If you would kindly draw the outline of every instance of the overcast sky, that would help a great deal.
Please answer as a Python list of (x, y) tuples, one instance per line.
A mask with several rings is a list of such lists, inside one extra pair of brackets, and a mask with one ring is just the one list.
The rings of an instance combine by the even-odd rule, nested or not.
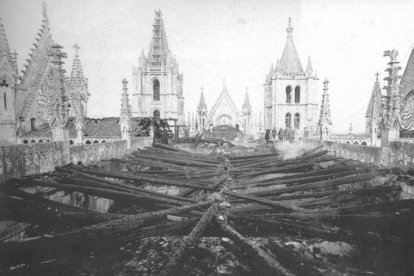
[[(271, 64), (280, 58), (286, 41), (287, 18), (292, 17), (294, 41), (304, 68), (309, 55), (320, 79), (320, 89), (324, 78), (330, 80), (330, 88), (332, 117), (336, 132), (346, 131), (352, 121), (355, 133), (364, 131), (365, 112), (377, 71), (384, 77), (387, 59), (382, 57), (383, 51), (395, 47), (400, 53), (399, 59), (404, 69), (414, 41), (414, 1), (366, 1), (353, 1), (315, 0), (303, 1), (251, 0), (210, 0), (206, 1), (188, 0), (178, 1), (164, 0), (48, 0), (48, 15), (54, 40), (63, 46), (68, 55), (65, 66), (70, 70), (74, 53), (72, 46), (76, 41), (80, 46), (80, 54), (85, 74), (89, 79), (89, 88), (91, 95), (88, 107), (90, 116), (119, 116), (122, 83), (124, 77), (132, 84), (132, 67), (137, 66), (141, 48), (147, 53), (152, 34), (154, 9), (162, 9), (169, 45), (177, 60), (184, 78), (185, 112), (196, 110), (201, 87), (203, 87), (209, 110), (221, 91), (224, 79), (237, 107), (241, 107), (247, 86), (254, 111), (263, 111), (263, 82)], [(20, 69), (22, 69), (37, 32), (41, 24), (42, 12), (40, 0), (0, 0), (0, 16), (5, 26), (11, 49), (18, 52)]]

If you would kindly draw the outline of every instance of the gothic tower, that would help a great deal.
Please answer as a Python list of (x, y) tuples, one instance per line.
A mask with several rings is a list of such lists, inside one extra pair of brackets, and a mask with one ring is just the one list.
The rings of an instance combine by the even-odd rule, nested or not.
[(133, 68), (132, 108), (132, 116), (147, 117), (159, 116), (163, 118), (171, 118), (178, 119), (178, 124), (183, 124), (185, 119), (184, 108), (183, 83), (183, 76), (179, 71), (178, 63), (169, 48), (161, 10), (156, 10), (155, 15), (152, 38), (148, 52), (146, 57), (143, 49), (138, 61), (139, 63), (137, 68)]
[(264, 85), (264, 118), (265, 128), (293, 128), (299, 136), (303, 135), (305, 128), (315, 133), (318, 120), (318, 108), (319, 104), (318, 89), (318, 79), (309, 58), (306, 69), (304, 71), (293, 40), (293, 29), (290, 17), (289, 19), (286, 43), (281, 58), (276, 63), (275, 67), (271, 67), (269, 72), (266, 77)]
[(16, 102), (15, 102), (17, 87), (17, 77), (18, 71), (17, 67), (16, 54), (11, 54), (4, 27), (0, 20), (0, 130), (0, 144), (12, 143), (16, 143)]
[(206, 125), (207, 115), (207, 106), (205, 101), (203, 92), (203, 88), (201, 88), (201, 93), (199, 103), (197, 107), (198, 122), (198, 126), (201, 130), (205, 129)]
[(250, 104), (248, 92), (248, 90), (246, 87), (246, 91), (243, 105), (242, 106), (242, 117), (244, 133), (249, 133), (251, 130), (251, 120), (252, 108)]

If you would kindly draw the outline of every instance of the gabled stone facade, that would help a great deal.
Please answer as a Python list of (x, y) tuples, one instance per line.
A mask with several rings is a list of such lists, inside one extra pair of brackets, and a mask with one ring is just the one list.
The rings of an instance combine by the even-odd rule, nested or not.
[(16, 55), (11, 53), (3, 24), (2, 24), (0, 19), (0, 130), (0, 145), (12, 143), (16, 143), (16, 105), (15, 101), (17, 90), (18, 81), (17, 68)]
[(217, 126), (226, 125), (237, 127), (237, 126), (242, 127), (242, 120), (240, 114), (237, 109), (225, 85), (223, 85), (223, 89), (221, 93), (217, 99), (211, 110), (208, 114), (207, 119), (205, 125), (207, 127), (213, 126), (213, 127)]

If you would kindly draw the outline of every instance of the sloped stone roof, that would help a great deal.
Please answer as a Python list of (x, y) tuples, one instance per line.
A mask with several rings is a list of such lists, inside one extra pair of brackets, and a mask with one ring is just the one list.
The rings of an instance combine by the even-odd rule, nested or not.
[(303, 74), (304, 72), (294, 43), (292, 35), (293, 29), (292, 25), (291, 24), (291, 20), (289, 17), (289, 24), (287, 30), (287, 34), (288, 34), (286, 43), (283, 51), (278, 70), (280, 72), (288, 74)]
[(402, 98), (405, 98), (410, 91), (414, 90), (414, 47), (412, 50), (406, 66), (401, 80), (399, 92)]

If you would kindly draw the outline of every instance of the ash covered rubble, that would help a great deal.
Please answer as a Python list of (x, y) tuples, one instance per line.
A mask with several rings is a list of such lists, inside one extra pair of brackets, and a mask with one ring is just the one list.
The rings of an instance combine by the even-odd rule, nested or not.
[[(0, 272), (5, 273), (38, 273), (44, 271), (65, 272), (71, 274), (168, 275), (318, 275), (403, 274), (413, 267), (408, 261), (411, 255), (404, 254), (412, 244), (414, 200), (403, 197), (401, 187), (412, 180), (411, 176), (400, 170), (385, 168), (331, 156), (321, 148), (299, 151), (293, 156), (288, 156), (280, 149), (260, 145), (242, 156), (237, 147), (209, 151), (192, 148), (196, 139), (186, 148), (181, 145), (171, 146), (158, 144), (123, 157), (104, 161), (94, 166), (73, 165), (57, 168), (55, 172), (8, 181), (6, 192), (0, 195), (2, 206), (0, 220), (25, 223), (28, 227), (24, 238), (16, 240), (3, 239), (0, 248)], [(111, 201), (111, 206), (103, 213), (50, 200), (47, 193), (31, 193), (29, 187), (69, 193), (78, 192), (86, 197), (103, 198)]]

